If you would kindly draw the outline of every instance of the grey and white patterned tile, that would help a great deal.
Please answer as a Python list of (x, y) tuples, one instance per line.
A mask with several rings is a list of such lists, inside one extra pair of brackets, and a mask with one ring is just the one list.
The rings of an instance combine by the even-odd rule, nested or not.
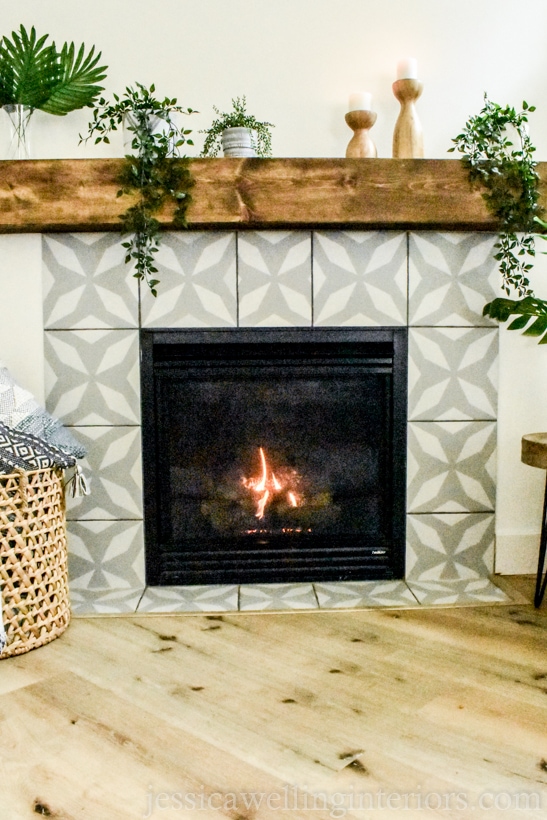
[(406, 581), (451, 581), (456, 580), (467, 581), (487, 577), (492, 574), (494, 562), (494, 515), (490, 513), (464, 513), (460, 514), (408, 514), (407, 519)]
[(87, 449), (87, 454), (80, 464), (90, 489), (90, 495), (73, 498), (69, 496), (67, 500), (67, 520), (78, 520), (143, 519), (141, 448), (141, 427), (120, 427), (96, 427), (74, 428), (73, 433)]
[(409, 386), (408, 411), (410, 420), (426, 419), (431, 420), (490, 419), (497, 417), (498, 355), (499, 332), (497, 328), (411, 328), (409, 334)]
[(409, 244), (409, 324), (435, 326), (482, 326), (495, 324), (492, 320), (482, 315), (483, 306), (498, 295), (499, 281), (498, 263), (493, 259), (495, 236), (491, 234), (469, 233), (442, 233), (433, 231), (426, 233), (411, 233)]
[(405, 325), (407, 320), (407, 246), (405, 233), (391, 232), (335, 231), (337, 232), (314, 232), (313, 259), (314, 324), (318, 326), (382, 326)]
[(467, 422), (412, 422), (408, 426), (407, 481), (407, 512), (470, 512), (493, 511), (495, 503), (496, 441), (496, 422), (471, 421)]
[(428, 582), (409, 582), (409, 587), (418, 599), (421, 605), (426, 606), (455, 605), (475, 605), (479, 603), (492, 604), (511, 604), (511, 599), (507, 595), (487, 578), (471, 580), (432, 581)]
[(310, 326), (312, 319), (311, 292), (311, 233), (302, 231), (270, 231), (254, 232), (240, 233), (238, 240), (239, 326)]
[(280, 583), (278, 584), (249, 584), (240, 586), (240, 600), (239, 607), (240, 611), (289, 610), (301, 610), (318, 609), (318, 603), (311, 583)]
[(44, 307), (44, 327), (48, 329), (135, 328), (138, 324), (138, 289), (131, 267), (124, 263), (124, 252), (119, 235), (110, 233), (47, 234), (42, 237)]
[(408, 607), (417, 605), (416, 599), (409, 590), (405, 582), (397, 580), (395, 581), (372, 581), (321, 583), (315, 583), (314, 586), (321, 609), (340, 609), (401, 606)]
[(70, 587), (72, 591), (93, 590), (97, 592), (108, 590), (126, 591), (140, 587), (144, 588), (144, 545), (142, 521), (69, 521), (67, 526), (68, 536), (68, 562)]
[(144, 592), (144, 586), (131, 589), (99, 591), (92, 589), (74, 589), (69, 584), (69, 592), (71, 612), (74, 617), (87, 617), (91, 615), (123, 615), (135, 613), (140, 600)]
[(73, 331), (45, 331), (46, 384), (46, 405), (49, 412), (62, 419), (65, 425), (95, 425), (140, 424), (139, 338), (137, 330), (77, 330)]
[(138, 608), (138, 613), (198, 612), (232, 612), (238, 610), (238, 585), (198, 585), (194, 586), (152, 587), (147, 586)]
[(222, 327), (235, 326), (237, 322), (236, 289), (236, 240), (234, 232), (208, 232), (184, 231), (164, 233), (156, 259), (157, 277), (160, 283), (157, 287), (158, 295), (154, 298), (145, 284), (141, 286), (142, 327)]

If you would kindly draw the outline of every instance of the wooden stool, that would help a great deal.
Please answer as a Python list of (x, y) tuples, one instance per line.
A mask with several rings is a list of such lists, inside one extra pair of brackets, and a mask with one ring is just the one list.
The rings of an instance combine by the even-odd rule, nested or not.
[[(522, 437), (522, 445), (521, 458), (522, 462), (530, 466), (536, 467), (547, 470), (547, 433), (536, 433), (532, 434), (528, 434)], [(538, 566), (534, 603), (536, 607), (540, 606), (543, 599), (547, 583), (547, 574), (542, 578), (544, 569), (547, 546), (547, 482), (544, 499), (543, 513)]]

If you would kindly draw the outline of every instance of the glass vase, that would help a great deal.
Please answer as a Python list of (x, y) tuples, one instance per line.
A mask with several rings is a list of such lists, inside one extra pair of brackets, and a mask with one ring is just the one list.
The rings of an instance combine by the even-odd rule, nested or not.
[(31, 159), (30, 136), (30, 123), (32, 114), (34, 109), (28, 106), (21, 104), (4, 104), (3, 109), (9, 117), (10, 125), (10, 136), (7, 154), (7, 159)]

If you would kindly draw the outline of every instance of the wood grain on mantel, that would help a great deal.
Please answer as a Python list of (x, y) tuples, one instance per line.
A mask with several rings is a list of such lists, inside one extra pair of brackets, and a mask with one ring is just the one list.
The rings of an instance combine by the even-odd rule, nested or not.
[[(371, 159), (191, 159), (191, 169), (195, 182), (188, 219), (192, 228), (354, 228), (389, 228), (461, 230), (495, 230), (496, 224), (486, 208), (479, 191), (471, 188), (460, 160)], [(0, 161), (0, 233), (17, 232), (118, 230), (120, 215), (131, 202), (131, 197), (116, 197), (122, 159), (82, 159), (74, 160)], [(164, 227), (171, 228), (172, 210), (167, 206), (158, 218)], [(540, 175), (547, 180), (547, 163), (539, 163)]]

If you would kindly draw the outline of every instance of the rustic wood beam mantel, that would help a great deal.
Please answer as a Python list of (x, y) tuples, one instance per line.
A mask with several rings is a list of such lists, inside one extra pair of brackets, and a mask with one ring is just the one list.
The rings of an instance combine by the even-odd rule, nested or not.
[[(306, 228), (496, 230), (496, 224), (486, 208), (479, 190), (471, 190), (465, 170), (459, 160), (357, 159), (223, 159), (191, 159), (191, 169), (195, 182), (189, 214), (190, 227), (198, 229), (217, 228)], [(21, 232), (118, 230), (120, 214), (130, 205), (131, 197), (116, 197), (122, 159), (82, 159), (74, 160), (0, 161), (0, 233)], [(547, 163), (539, 163), (543, 204), (547, 206)], [(167, 206), (158, 218), (165, 228), (172, 227), (172, 210)]]

